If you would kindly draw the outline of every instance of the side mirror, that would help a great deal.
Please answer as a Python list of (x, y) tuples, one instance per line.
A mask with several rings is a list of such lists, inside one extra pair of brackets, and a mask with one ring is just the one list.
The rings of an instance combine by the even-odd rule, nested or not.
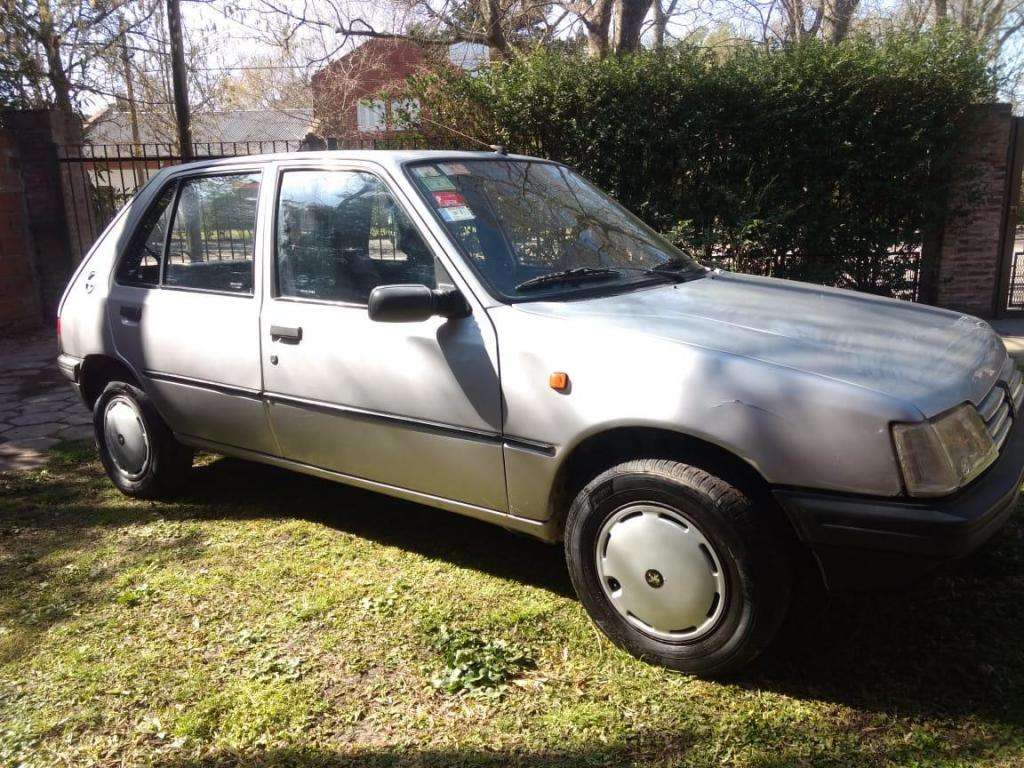
[(435, 315), (451, 319), (469, 316), (471, 309), (457, 289), (446, 286), (440, 289), (431, 289), (425, 285), (386, 285), (374, 288), (369, 296), (368, 313), (371, 320), (382, 322), (419, 322), (424, 321)]

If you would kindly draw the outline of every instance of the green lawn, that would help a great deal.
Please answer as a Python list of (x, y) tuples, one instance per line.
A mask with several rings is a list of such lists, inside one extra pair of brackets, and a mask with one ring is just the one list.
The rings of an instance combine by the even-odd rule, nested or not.
[[(1014, 525), (992, 546), (907, 594), (826, 599), (807, 585), (800, 590), (800, 607), (769, 654), (742, 678), (727, 684), (700, 681), (645, 665), (614, 649), (597, 634), (572, 594), (559, 550), (471, 520), (268, 468), (204, 456), (187, 496), (173, 504), (129, 501), (112, 490), (88, 447), (65, 444), (45, 471), (0, 475), (0, 766), (157, 766), (284, 765), (434, 766), (727, 765), (739, 766), (1024, 765), (1024, 528)], [(468, 693), (436, 688), (431, 680), (451, 674), (452, 657), (482, 662), (484, 671), (514, 675), (505, 686)]]

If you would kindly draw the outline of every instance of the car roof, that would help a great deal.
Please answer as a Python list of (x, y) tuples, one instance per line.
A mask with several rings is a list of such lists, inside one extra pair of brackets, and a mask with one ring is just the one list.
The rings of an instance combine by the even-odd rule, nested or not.
[(359, 160), (396, 167), (412, 162), (429, 160), (490, 159), (498, 158), (522, 160), (541, 160), (530, 156), (505, 154), (492, 151), (424, 150), (324, 150), (322, 151), (304, 151), (251, 155), (244, 155), (213, 159), (200, 159), (192, 162), (166, 167), (177, 172), (191, 170), (197, 170), (224, 165), (253, 164), (267, 163), (300, 159), (304, 161), (322, 161)]

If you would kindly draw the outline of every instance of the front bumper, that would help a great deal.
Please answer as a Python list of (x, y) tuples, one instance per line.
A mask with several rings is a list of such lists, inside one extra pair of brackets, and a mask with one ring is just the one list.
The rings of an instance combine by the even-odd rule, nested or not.
[(1024, 475), (1024, 431), (1019, 420), (1014, 425), (998, 459), (985, 473), (964, 489), (950, 497), (915, 501), (873, 498), (781, 488), (774, 489), (773, 493), (795, 527), (801, 540), (812, 549), (829, 589), (862, 589), (893, 585), (893, 577), (907, 579), (930, 570), (941, 562), (965, 556), (979, 548), (1005, 524), (1016, 508)]

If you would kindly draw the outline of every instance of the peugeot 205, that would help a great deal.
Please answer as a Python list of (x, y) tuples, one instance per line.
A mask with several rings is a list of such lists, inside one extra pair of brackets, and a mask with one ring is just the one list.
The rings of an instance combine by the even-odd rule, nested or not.
[(704, 268), (564, 165), (525, 156), (425, 152), (304, 152), (192, 163), (160, 170), (106, 228), (67, 286), (59, 311), (60, 366), (92, 410), (100, 458), (112, 482), (127, 495), (154, 499), (182, 487), (196, 448), (291, 469), (489, 521), (564, 546), (571, 581), (590, 616), (612, 641), (637, 656), (685, 672), (718, 676), (738, 669), (764, 649), (784, 618), (797, 565), (813, 561), (829, 589), (900, 585), (917, 572), (976, 549), (1010, 517), (1018, 497), (1024, 454), (1018, 422), (1024, 385), (1001, 340), (985, 322), (969, 316), (876, 296)]

